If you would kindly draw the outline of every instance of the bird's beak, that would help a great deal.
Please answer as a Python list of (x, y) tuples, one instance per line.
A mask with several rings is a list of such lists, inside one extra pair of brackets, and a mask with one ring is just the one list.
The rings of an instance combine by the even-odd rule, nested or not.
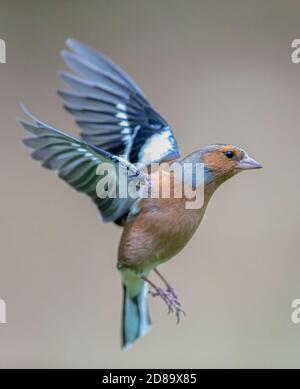
[(237, 169), (241, 170), (245, 170), (256, 169), (262, 168), (262, 165), (252, 158), (248, 156), (246, 156), (242, 159), (241, 159), (237, 166)]

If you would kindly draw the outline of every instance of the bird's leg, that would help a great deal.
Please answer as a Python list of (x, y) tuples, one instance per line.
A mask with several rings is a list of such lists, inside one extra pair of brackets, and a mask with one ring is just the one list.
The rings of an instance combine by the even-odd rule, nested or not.
[(174, 311), (177, 319), (177, 323), (179, 323), (180, 319), (180, 315), (181, 313), (185, 315), (185, 313), (181, 307), (181, 305), (177, 298), (177, 297), (170, 285), (168, 284), (170, 288), (164, 289), (157, 286), (151, 281), (142, 274), (140, 274), (141, 279), (142, 279), (150, 285), (154, 290), (154, 292), (149, 292), (154, 296), (160, 296), (162, 299), (166, 304), (169, 310), (169, 314), (170, 313)]
[(174, 297), (176, 299), (178, 298), (177, 294), (175, 290), (165, 278), (158, 270), (157, 268), (154, 268), (154, 271), (162, 281), (165, 285), (167, 289), (167, 291), (169, 291)]

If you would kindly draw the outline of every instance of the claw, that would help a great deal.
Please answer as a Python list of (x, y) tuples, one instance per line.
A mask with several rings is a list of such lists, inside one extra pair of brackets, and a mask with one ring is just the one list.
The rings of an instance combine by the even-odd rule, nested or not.
[(156, 291), (150, 291), (150, 293), (153, 297), (160, 296), (162, 299), (166, 304), (168, 308), (168, 314), (175, 312), (176, 317), (177, 321), (177, 325), (180, 321), (181, 316), (180, 318), (181, 312), (184, 316), (186, 314), (185, 313), (181, 307), (181, 305), (179, 301), (176, 293), (174, 289), (170, 288), (164, 289), (157, 287), (158, 288), (154, 290)]
[(140, 276), (143, 280), (149, 284), (154, 289), (149, 291), (149, 292), (153, 297), (160, 296), (162, 299), (166, 304), (168, 308), (168, 314), (175, 312), (177, 324), (180, 322), (180, 316), (181, 314), (185, 315), (185, 313), (182, 308), (180, 302), (178, 301), (178, 297), (176, 291), (171, 286), (157, 270), (156, 268), (155, 270), (156, 272), (163, 281), (166, 286), (166, 289), (161, 288), (157, 286), (151, 281), (142, 274)]

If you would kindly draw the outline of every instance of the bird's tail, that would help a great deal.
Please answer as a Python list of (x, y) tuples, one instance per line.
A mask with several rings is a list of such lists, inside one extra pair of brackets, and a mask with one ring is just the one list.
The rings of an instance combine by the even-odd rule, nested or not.
[(144, 335), (148, 332), (151, 326), (151, 323), (148, 310), (148, 287), (147, 283), (143, 282), (137, 294), (132, 297), (129, 292), (128, 288), (123, 284), (123, 291), (124, 295), (123, 306), (122, 329), (122, 345), (123, 349), (128, 349), (132, 345), (135, 340)]

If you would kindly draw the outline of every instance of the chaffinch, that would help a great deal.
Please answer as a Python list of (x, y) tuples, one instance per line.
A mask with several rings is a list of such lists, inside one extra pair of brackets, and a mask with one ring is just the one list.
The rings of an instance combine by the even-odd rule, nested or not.
[[(175, 313), (178, 321), (183, 311), (175, 291), (157, 269), (159, 265), (175, 256), (189, 241), (202, 220), (208, 203), (215, 190), (225, 181), (241, 171), (263, 167), (240, 148), (232, 145), (220, 144), (211, 145), (198, 150), (186, 157), (182, 157), (170, 126), (164, 118), (158, 114), (148, 101), (140, 88), (124, 71), (102, 54), (70, 38), (66, 43), (72, 51), (63, 51), (62, 55), (66, 63), (76, 75), (65, 72), (61, 72), (61, 77), (69, 90), (58, 90), (65, 103), (65, 108), (74, 115), (75, 119), (81, 130), (81, 139), (77, 139), (38, 120), (25, 110), (32, 121), (20, 121), (24, 128), (34, 135), (23, 140), (26, 145), (33, 149), (32, 158), (42, 161), (42, 166), (58, 171), (59, 176), (78, 191), (87, 194), (96, 205), (105, 222), (114, 222), (124, 228), (119, 247), (117, 267), (121, 274), (124, 292), (122, 326), (122, 347), (127, 348), (137, 339), (146, 333), (151, 326), (148, 310), (148, 285), (152, 288), (151, 292), (153, 296), (160, 296), (170, 310)], [(148, 167), (153, 163), (166, 162), (168, 166), (176, 162), (179, 166), (200, 164), (203, 168), (202, 188), (204, 197), (202, 207), (187, 209), (185, 195), (164, 197), (160, 195), (155, 197), (142, 195), (161, 185), (162, 174), (157, 170), (152, 171), (139, 169), (138, 164)], [(180, 179), (171, 171), (165, 173), (170, 181), (172, 194), (182, 183), (195, 190), (201, 185), (195, 181), (195, 174), (183, 174)], [(137, 195), (124, 197), (115, 194), (120, 191), (120, 177), (125, 177), (126, 185), (134, 183)], [(160, 278), (164, 287), (158, 286), (148, 277), (153, 270)], [(110, 163), (115, 168), (108, 173), (96, 170)]]

